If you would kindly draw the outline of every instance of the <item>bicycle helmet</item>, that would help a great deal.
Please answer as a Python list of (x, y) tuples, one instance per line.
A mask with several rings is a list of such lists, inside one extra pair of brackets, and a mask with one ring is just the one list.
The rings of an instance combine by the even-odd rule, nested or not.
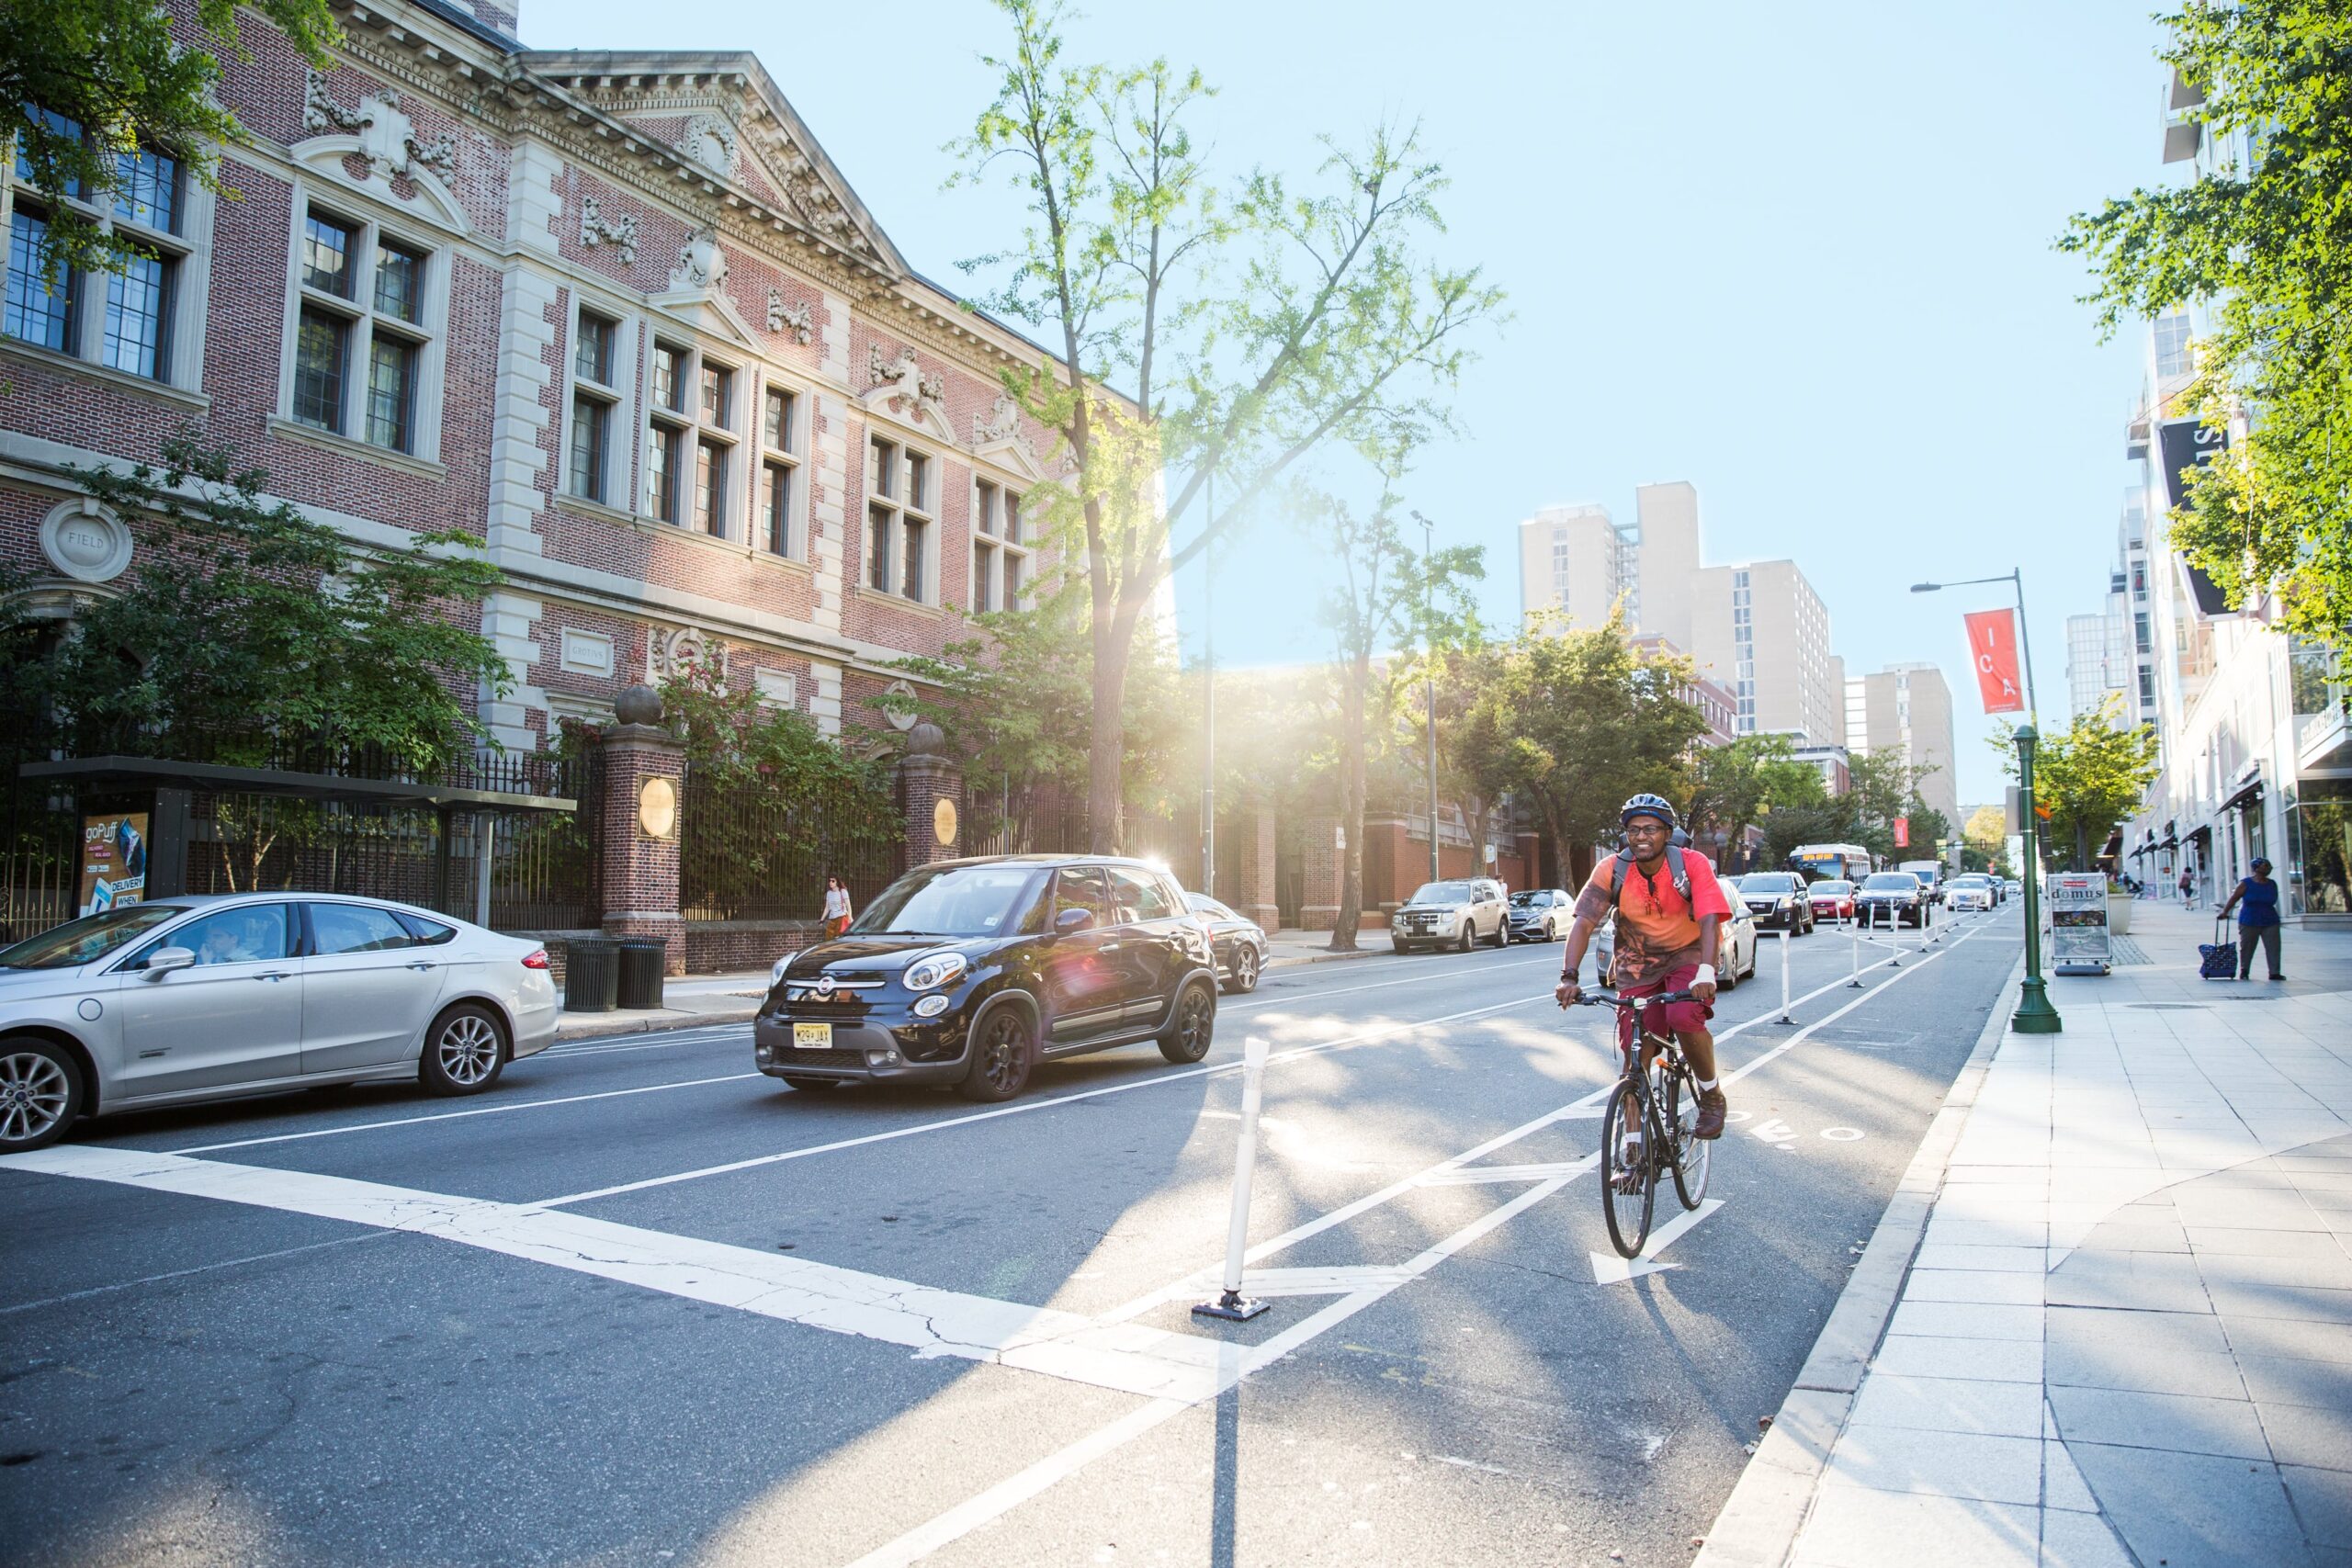
[(1621, 826), (1627, 826), (1636, 816), (1648, 816), (1661, 821), (1670, 831), (1679, 827), (1675, 810), (1668, 802), (1657, 795), (1644, 792), (1629, 798), (1621, 808)]

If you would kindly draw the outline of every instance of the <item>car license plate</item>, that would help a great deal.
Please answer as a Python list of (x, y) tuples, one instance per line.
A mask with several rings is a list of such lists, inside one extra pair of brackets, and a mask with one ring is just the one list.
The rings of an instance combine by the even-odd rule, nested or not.
[(793, 1044), (796, 1049), (811, 1050), (829, 1050), (832, 1048), (831, 1023), (797, 1021), (793, 1024)]

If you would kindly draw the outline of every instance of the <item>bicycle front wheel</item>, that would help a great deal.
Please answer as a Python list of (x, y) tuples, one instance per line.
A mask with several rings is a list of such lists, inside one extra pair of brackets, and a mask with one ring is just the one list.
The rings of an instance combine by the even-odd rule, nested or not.
[(1645, 1103), (1634, 1082), (1621, 1082), (1608, 1102), (1602, 1127), (1601, 1177), (1604, 1215), (1613, 1247), (1623, 1258), (1637, 1258), (1650, 1229), (1656, 1192), (1657, 1165), (1650, 1141), (1656, 1129), (1649, 1124)]
[(1667, 1074), (1661, 1100), (1662, 1119), (1668, 1129), (1668, 1156), (1678, 1198), (1685, 1210), (1696, 1209), (1705, 1197), (1710, 1175), (1712, 1142), (1699, 1139), (1694, 1133), (1698, 1109), (1696, 1085), (1683, 1072)]

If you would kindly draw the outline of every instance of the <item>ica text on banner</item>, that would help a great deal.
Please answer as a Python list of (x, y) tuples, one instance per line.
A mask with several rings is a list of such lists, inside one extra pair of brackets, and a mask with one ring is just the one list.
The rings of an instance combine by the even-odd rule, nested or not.
[(1973, 668), (1978, 679), (1984, 709), (1988, 714), (2021, 712), (2027, 707), (2020, 687), (2015, 614), (2011, 609), (1970, 613), (1964, 616)]

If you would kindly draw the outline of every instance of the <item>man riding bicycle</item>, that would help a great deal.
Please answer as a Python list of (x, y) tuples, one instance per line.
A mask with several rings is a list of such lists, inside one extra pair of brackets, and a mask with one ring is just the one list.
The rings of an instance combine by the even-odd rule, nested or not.
[[(1583, 996), (1577, 978), (1587, 948), (1600, 920), (1615, 910), (1614, 981), (1623, 998), (1688, 990), (1694, 998), (1645, 1010), (1674, 1035), (1697, 1080), (1700, 1094), (1693, 1134), (1700, 1139), (1718, 1139), (1724, 1126), (1727, 1101), (1719, 1086), (1713, 1037), (1707, 1027), (1715, 994), (1720, 925), (1731, 913), (1708, 859), (1672, 843), (1678, 823), (1670, 803), (1653, 794), (1637, 794), (1620, 809), (1627, 849), (1599, 862), (1576, 903), (1556, 998), (1565, 1008)], [(1634, 1046), (1633, 1010), (1619, 1013), (1621, 1048), (1630, 1055)]]

